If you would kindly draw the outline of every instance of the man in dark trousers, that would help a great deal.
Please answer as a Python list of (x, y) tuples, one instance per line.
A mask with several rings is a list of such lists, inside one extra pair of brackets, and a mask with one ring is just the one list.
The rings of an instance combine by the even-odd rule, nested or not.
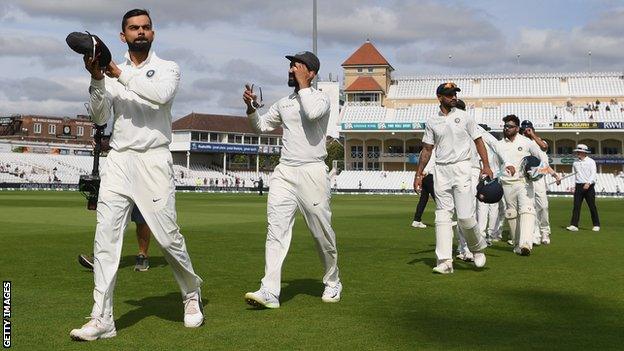
[(584, 144), (578, 144), (576, 149), (573, 150), (579, 159), (573, 163), (573, 170), (575, 174), (576, 182), (574, 196), (574, 204), (571, 223), (566, 229), (574, 232), (579, 231), (578, 226), (580, 214), (580, 210), (583, 199), (587, 202), (590, 211), (593, 224), (592, 230), (596, 232), (600, 231), (600, 223), (595, 201), (595, 184), (597, 176), (596, 164), (594, 160), (587, 156), (590, 152), (588, 146)]
[(263, 195), (263, 191), (264, 183), (262, 177), (260, 177), (258, 181), (258, 187), (259, 195), (261, 196)]
[[(435, 201), (434, 185), (433, 178), (433, 167), (435, 163), (430, 158), (430, 161), (427, 165), (423, 171), (422, 189), (414, 216), (411, 226), (415, 228), (426, 228), (427, 226), (422, 221), (422, 217), (430, 196)], [(434, 153), (431, 158), (434, 159)]]

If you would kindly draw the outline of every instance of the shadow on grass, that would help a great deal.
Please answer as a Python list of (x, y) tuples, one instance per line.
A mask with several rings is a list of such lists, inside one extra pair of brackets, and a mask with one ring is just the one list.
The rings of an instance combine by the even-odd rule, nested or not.
[[(127, 300), (123, 303), (138, 307), (123, 315), (114, 322), (118, 331), (132, 326), (148, 316), (155, 316), (162, 319), (170, 321), (183, 323), (184, 317), (184, 309), (182, 299), (180, 292), (172, 292), (163, 296), (151, 296), (138, 300)], [(202, 297), (202, 303), (204, 307), (208, 304), (208, 300)]]
[[(615, 307), (612, 301), (605, 301), (597, 299), (593, 296), (541, 290), (519, 288), (493, 291), (490, 297), (503, 301), (507, 308), (499, 313), (491, 309), (475, 313), (479, 308), (478, 304), (465, 305), (465, 301), (461, 299), (449, 300), (445, 310), (440, 310), (435, 302), (422, 301), (419, 305), (419, 309), (409, 313), (402, 318), (393, 317), (392, 322), (403, 321), (400, 326), (406, 329), (406, 335), (410, 335), (414, 330), (418, 331), (418, 341), (422, 342), (423, 337), (427, 339), (427, 344), (435, 348), (514, 349), (579, 349), (583, 350), (619, 348), (624, 340), (621, 332), (624, 327), (624, 322), (620, 316), (624, 313), (624, 309)], [(447, 313), (448, 308), (464, 313)], [(406, 306), (406, 312), (413, 306)]]
[(495, 244), (491, 246), (489, 246), (487, 250), (493, 250), (511, 253), (513, 253), (513, 246), (509, 245), (506, 243), (502, 244)]
[[(483, 268), (476, 268), (472, 262), (467, 262), (457, 259), (453, 259), (453, 266), (455, 270), (474, 270), (479, 271), (488, 270), (487, 266)], [(432, 268), (437, 265), (437, 259), (434, 257), (419, 257), (421, 258), (416, 258), (407, 262), (407, 264), (412, 265), (417, 263), (421, 263)], [(428, 249), (410, 253), (412, 255), (417, 255), (433, 253), (435, 252), (435, 249)], [(486, 249), (486, 256), (500, 257), (497, 255), (488, 254)], [(428, 245), (431, 247), (435, 247), (435, 245)], [(455, 248), (452, 252), (456, 252)]]
[(286, 286), (282, 288), (280, 296), (280, 303), (285, 303), (297, 296), (302, 294), (316, 297), (320, 298), (323, 292), (324, 286), (320, 280), (316, 279), (294, 279), (296, 280), (286, 281)]

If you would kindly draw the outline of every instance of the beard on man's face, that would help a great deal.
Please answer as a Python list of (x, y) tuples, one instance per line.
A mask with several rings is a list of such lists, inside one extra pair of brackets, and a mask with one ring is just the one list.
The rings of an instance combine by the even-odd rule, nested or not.
[(148, 52), (151, 48), (151, 42), (145, 38), (138, 38), (131, 42), (127, 42), (128, 47), (130, 52)]
[(289, 72), (288, 79), (288, 86), (291, 87), (298, 87), (298, 83), (293, 72)]
[(507, 137), (511, 137), (516, 135), (518, 133), (512, 129), (507, 129), (505, 130), (504, 131), (504, 135)]

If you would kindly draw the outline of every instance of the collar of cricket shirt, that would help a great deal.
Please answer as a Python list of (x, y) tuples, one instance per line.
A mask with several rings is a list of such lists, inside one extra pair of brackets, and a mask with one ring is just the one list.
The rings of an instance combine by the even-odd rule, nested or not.
[(156, 55), (153, 50), (150, 50), (148, 56), (145, 61), (144, 61), (140, 64), (135, 66), (133, 62), (131, 61), (129, 52), (126, 52), (124, 56), (128, 65), (129, 65), (136, 68), (141, 68), (143, 67), (150, 62), (153, 57), (156, 57)]

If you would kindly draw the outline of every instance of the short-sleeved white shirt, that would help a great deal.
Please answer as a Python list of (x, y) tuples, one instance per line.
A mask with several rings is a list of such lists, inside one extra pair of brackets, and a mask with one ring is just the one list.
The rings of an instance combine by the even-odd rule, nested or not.
[(473, 118), (464, 111), (454, 108), (446, 116), (440, 111), (435, 115), (428, 118), (426, 122), (423, 143), (434, 145), (436, 152), (436, 164), (445, 164), (454, 163), (471, 159), (471, 149), (470, 144), (482, 136), (482, 132), (477, 128), (478, 126)]
[(548, 164), (548, 159), (545, 153), (543, 153), (536, 143), (523, 135), (517, 134), (513, 141), (505, 138), (499, 141), (499, 145), (501, 152), (505, 154), (507, 161), (517, 170), (513, 176), (509, 174), (505, 174), (500, 178), (504, 182), (510, 183), (516, 181), (523, 181), (524, 178), (520, 168), (523, 158), (530, 155), (536, 157), (545, 164)]

